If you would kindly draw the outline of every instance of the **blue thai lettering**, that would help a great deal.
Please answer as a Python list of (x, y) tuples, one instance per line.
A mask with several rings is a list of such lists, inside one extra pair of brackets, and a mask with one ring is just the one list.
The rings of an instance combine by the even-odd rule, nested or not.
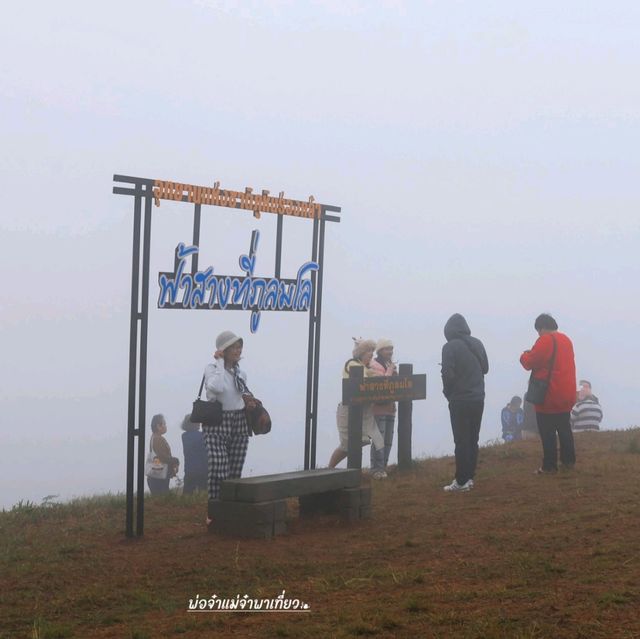
[(188, 308), (190, 305), (190, 299), (194, 286), (193, 276), (188, 273), (181, 275), (180, 282), (180, 287), (185, 289), (182, 304), (183, 308)]
[(279, 280), (273, 277), (268, 283), (266, 289), (266, 294), (264, 297), (264, 310), (276, 310), (277, 306), (279, 289)]
[(207, 285), (207, 287), (210, 291), (208, 306), (211, 310), (215, 306), (216, 300), (216, 296), (218, 288), (218, 281), (216, 276), (212, 276), (211, 281)]
[(251, 298), (250, 302), (251, 306), (256, 306), (261, 307), (263, 300), (265, 292), (266, 285), (266, 281), (262, 278), (252, 279), (252, 289)]
[(210, 282), (215, 280), (215, 276), (213, 274), (214, 268), (210, 266), (203, 272), (198, 272), (194, 275), (194, 279), (196, 286), (191, 296), (190, 305), (189, 303), (190, 308), (195, 308), (199, 304), (204, 304), (206, 292)]
[(239, 263), (240, 267), (248, 276), (252, 276), (255, 269), (256, 256), (254, 255), (249, 256), (245, 255), (241, 255), (239, 258)]
[[(218, 303), (223, 311), (227, 306), (231, 290), (231, 278), (227, 276), (218, 280)], [(226, 285), (226, 289), (223, 294), (223, 281)]]
[(231, 282), (231, 285), (233, 289), (232, 304), (242, 304), (243, 311), (247, 309), (249, 300), (252, 280), (248, 277), (241, 281), (235, 277)]
[(292, 308), (294, 295), (295, 295), (296, 285), (292, 283), (288, 285), (281, 281), (279, 284), (278, 303), (278, 310), (282, 310), (286, 308)]
[(186, 262), (188, 257), (196, 254), (199, 250), (197, 246), (187, 246), (181, 242), (176, 249), (176, 266), (173, 273), (159, 273), (160, 291), (158, 301), (158, 308), (181, 308), (200, 309), (204, 308), (226, 310), (230, 304), (235, 309), (251, 310), (250, 327), (252, 333), (256, 332), (260, 323), (261, 311), (287, 310), (298, 311), (307, 311), (310, 307), (313, 295), (313, 283), (310, 275), (319, 268), (317, 262), (306, 262), (298, 270), (296, 280), (282, 280), (275, 277), (269, 278), (255, 277), (256, 256), (260, 235), (258, 231), (252, 231), (249, 253), (238, 256), (238, 262), (244, 276), (215, 275), (213, 265), (204, 270), (193, 273), (186, 272)]
[(251, 314), (250, 321), (250, 329), (251, 333), (255, 333), (257, 330), (259, 326), (260, 318), (260, 311), (253, 310)]
[(312, 285), (310, 280), (304, 280), (302, 279), (307, 272), (318, 271), (318, 264), (314, 262), (307, 262), (299, 268), (297, 276), (295, 300), (293, 306), (294, 310), (308, 310), (311, 301)]
[(176, 252), (176, 257), (178, 261), (178, 265), (173, 279), (169, 280), (163, 273), (160, 278), (160, 293), (158, 305), (160, 307), (165, 306), (167, 293), (169, 296), (169, 304), (175, 304), (178, 292), (182, 285), (182, 278), (187, 256), (198, 252), (198, 247), (193, 246), (185, 247), (184, 243), (179, 243)]

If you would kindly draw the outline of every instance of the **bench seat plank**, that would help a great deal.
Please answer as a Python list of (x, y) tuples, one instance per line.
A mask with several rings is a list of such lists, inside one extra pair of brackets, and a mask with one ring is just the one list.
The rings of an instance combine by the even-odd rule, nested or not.
[(355, 488), (361, 485), (361, 471), (357, 469), (316, 469), (278, 474), (258, 476), (238, 479), (227, 479), (221, 484), (220, 499), (224, 501), (255, 502), (269, 501), (348, 488)]

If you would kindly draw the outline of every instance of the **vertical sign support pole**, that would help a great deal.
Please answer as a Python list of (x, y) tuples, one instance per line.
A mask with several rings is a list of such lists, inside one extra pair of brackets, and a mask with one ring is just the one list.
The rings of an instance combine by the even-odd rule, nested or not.
[[(412, 448), (411, 444), (412, 436), (412, 400), (398, 401), (398, 470), (409, 470), (412, 465)], [(398, 373), (401, 375), (413, 375), (413, 364), (400, 364)]]
[(312, 413), (310, 447), (310, 469), (316, 469), (316, 445), (318, 412), (319, 373), (322, 299), (324, 250), (325, 232), (325, 210), (322, 206), (320, 222), (318, 263), (319, 267), (317, 274), (317, 293), (314, 295), (315, 299), (315, 314), (316, 320), (315, 335), (314, 354), (313, 358), (314, 364), (313, 379), (314, 381), (312, 403)]
[[(311, 446), (312, 420), (316, 417), (313, 413), (313, 402), (314, 390), (316, 382), (314, 375), (315, 369), (314, 356), (315, 352), (316, 324), (317, 319), (315, 314), (315, 310), (317, 295), (317, 281), (316, 272), (312, 272), (311, 276), (313, 296), (310, 305), (309, 322), (308, 356), (307, 379), (306, 410), (305, 423), (305, 438), (304, 469), (308, 471), (311, 467), (310, 453), (311, 451)], [(314, 218), (313, 225), (312, 252), (311, 260), (316, 263), (318, 254), (318, 240), (319, 222), (318, 218)]]
[(132, 266), (130, 333), (128, 401), (127, 452), (126, 503), (126, 537), (134, 537), (133, 520), (134, 492), (134, 466), (136, 427), (136, 389), (138, 338), (137, 330), (139, 315), (138, 311), (139, 299), (140, 252), (141, 218), (141, 195), (136, 193), (134, 201), (134, 210)]
[(146, 424), (146, 397), (147, 363), (148, 319), (149, 293), (150, 250), (151, 236), (151, 218), (153, 198), (152, 188), (148, 183), (145, 188), (145, 203), (142, 270), (142, 279), (140, 347), (139, 394), (138, 445), (137, 491), (137, 511), (136, 534), (139, 538), (144, 533), (144, 493), (146, 440), (145, 436)]
[[(351, 404), (348, 408), (348, 436), (347, 459), (347, 467), (361, 469), (362, 467), (362, 450), (363, 412), (363, 408), (361, 404)], [(349, 374), (350, 379), (362, 382), (364, 374), (364, 367), (360, 366), (355, 366), (350, 369)]]
[[(200, 242), (201, 213), (201, 204), (195, 204), (194, 211), (193, 239), (192, 244), (199, 248)], [(192, 275), (196, 274), (198, 270), (198, 261), (199, 251), (192, 255)], [(174, 271), (175, 273), (177, 270), (177, 264)]]
[(280, 278), (281, 274), (281, 261), (282, 247), (283, 225), (283, 214), (277, 214), (276, 241), (275, 271), (274, 269), (275, 278)]

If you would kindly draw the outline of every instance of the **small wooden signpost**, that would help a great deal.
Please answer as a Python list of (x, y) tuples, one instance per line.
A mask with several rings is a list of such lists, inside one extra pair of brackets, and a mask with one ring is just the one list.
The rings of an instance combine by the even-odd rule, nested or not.
[(348, 443), (347, 468), (362, 468), (362, 450), (363, 404), (373, 402), (381, 402), (398, 401), (398, 435), (397, 439), (398, 455), (398, 469), (403, 470), (410, 469), (412, 460), (411, 444), (412, 432), (412, 400), (426, 399), (426, 374), (413, 375), (413, 364), (400, 364), (398, 375), (387, 377), (363, 377), (364, 367), (351, 367), (349, 379), (343, 379), (343, 390), (342, 403), (349, 407), (348, 428), (349, 432)]

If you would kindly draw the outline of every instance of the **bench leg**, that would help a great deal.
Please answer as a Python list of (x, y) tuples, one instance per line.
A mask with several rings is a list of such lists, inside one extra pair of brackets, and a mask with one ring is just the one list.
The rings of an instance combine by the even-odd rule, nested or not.
[(301, 517), (311, 517), (318, 514), (338, 514), (344, 521), (353, 521), (371, 516), (371, 488), (367, 486), (355, 488), (349, 488), (340, 490), (301, 496), (299, 498), (299, 509)]
[(254, 503), (214, 500), (210, 500), (208, 507), (209, 516), (213, 521), (209, 528), (210, 532), (233, 537), (269, 539), (274, 536), (286, 533), (286, 500), (278, 500)]

